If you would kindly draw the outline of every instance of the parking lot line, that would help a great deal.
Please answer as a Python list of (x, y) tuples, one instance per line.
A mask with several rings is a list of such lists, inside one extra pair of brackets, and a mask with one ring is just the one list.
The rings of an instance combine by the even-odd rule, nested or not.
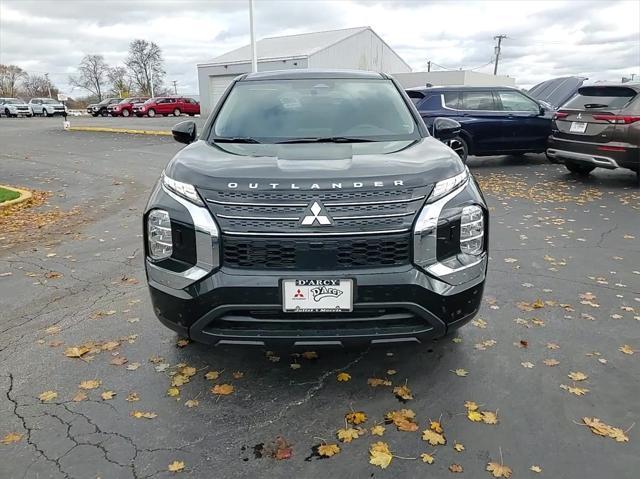
[(173, 134), (169, 131), (159, 130), (143, 130), (135, 129), (117, 128), (97, 127), (79, 126), (74, 127), (69, 127), (68, 130), (71, 131), (102, 132), (115, 133), (134, 134), (147, 135), (166, 136), (170, 136)]

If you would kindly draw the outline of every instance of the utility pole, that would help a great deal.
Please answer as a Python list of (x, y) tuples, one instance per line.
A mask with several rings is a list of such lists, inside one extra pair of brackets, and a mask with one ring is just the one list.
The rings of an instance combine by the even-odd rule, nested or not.
[(153, 67), (151, 67), (150, 72), (150, 77), (149, 75), (150, 83), (150, 91), (152, 99), (155, 96), (154, 93), (153, 73)]
[(172, 81), (174, 88), (174, 92), (176, 96), (177, 94), (177, 81), (175, 80)]
[(427, 64), (427, 71), (430, 72), (431, 70), (431, 61), (428, 61)]
[(494, 39), (498, 41), (498, 42), (495, 48), (495, 60), (494, 71), (494, 75), (497, 75), (498, 65), (500, 55), (501, 51), (501, 43), (502, 39), (504, 39), (508, 38), (506, 34), (501, 34), (494, 36)]
[(257, 58), (255, 37), (254, 28), (253, 10), (254, 8), (254, 0), (249, 0), (249, 5), (250, 27), (250, 37), (252, 61), (252, 72), (257, 72)]
[(49, 74), (47, 73), (45, 73), (45, 76), (47, 84), (48, 93), (48, 97), (51, 98), (51, 90), (50, 85)]

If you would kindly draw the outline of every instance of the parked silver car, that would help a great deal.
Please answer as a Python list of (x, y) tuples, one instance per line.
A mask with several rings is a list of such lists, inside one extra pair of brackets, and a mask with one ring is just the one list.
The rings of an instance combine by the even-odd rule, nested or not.
[(21, 99), (15, 98), (0, 98), (0, 115), (4, 115), (8, 117), (16, 117), (20, 115), (29, 117), (33, 116), (33, 112), (30, 106)]
[(63, 113), (67, 111), (66, 107), (62, 103), (55, 99), (49, 98), (32, 98), (29, 103), (30, 106), (34, 115), (51, 116), (58, 114), (62, 115)]

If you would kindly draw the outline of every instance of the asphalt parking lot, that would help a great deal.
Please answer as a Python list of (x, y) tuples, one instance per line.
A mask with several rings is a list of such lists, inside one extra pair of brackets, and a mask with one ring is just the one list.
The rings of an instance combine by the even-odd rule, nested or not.
[[(61, 118), (0, 119), (0, 183), (41, 190), (40, 205), (10, 218), (0, 216), (0, 472), (1, 478), (123, 478), (174, 477), (167, 467), (175, 461), (184, 463), (180, 477), (407, 477), (492, 477), (485, 469), (490, 461), (510, 467), (514, 478), (636, 478), (640, 450), (640, 354), (640, 194), (633, 172), (596, 170), (588, 180), (575, 180), (563, 167), (549, 164), (543, 156), (472, 158), (468, 164), (481, 183), (491, 210), (490, 268), (482, 313), (454, 336), (428, 344), (356, 351), (317, 350), (310, 354), (184, 344), (155, 319), (144, 282), (140, 217), (150, 189), (166, 163), (182, 146), (164, 137), (61, 131)], [(419, 430), (406, 433), (387, 423), (382, 437), (371, 434), (371, 427), (384, 424), (385, 413), (404, 408), (413, 409)], [(345, 413), (364, 411), (363, 435), (347, 444), (336, 440), (336, 431), (345, 427)], [(369, 446), (380, 439), (388, 443), (395, 458), (386, 470), (369, 464)], [(621, 429), (629, 441), (595, 435), (582, 421), (586, 416)], [(430, 421), (440, 421), (447, 444), (434, 446), (421, 439)], [(468, 400), (496, 416), (497, 424), (471, 420)], [(311, 448), (323, 443), (338, 443), (341, 452), (320, 460)], [(144, 122), (171, 126), (175, 118), (145, 119), (87, 119), (93, 122)], [(408, 385), (414, 398), (403, 403), (394, 396), (392, 387)], [(79, 358), (67, 357), (64, 351), (86, 344), (92, 350)], [(215, 395), (209, 390), (216, 384), (234, 385), (231, 395)], [(369, 378), (388, 379), (394, 386), (369, 386)], [(434, 457), (431, 465), (420, 459), (423, 452)], [(336, 380), (341, 371), (351, 376), (346, 382)]]

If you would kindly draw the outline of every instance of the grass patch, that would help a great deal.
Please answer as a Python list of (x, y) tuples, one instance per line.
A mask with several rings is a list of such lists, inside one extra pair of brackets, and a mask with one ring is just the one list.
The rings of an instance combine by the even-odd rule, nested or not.
[(0, 204), (6, 201), (9, 201), (18, 198), (20, 195), (20, 193), (0, 187)]

